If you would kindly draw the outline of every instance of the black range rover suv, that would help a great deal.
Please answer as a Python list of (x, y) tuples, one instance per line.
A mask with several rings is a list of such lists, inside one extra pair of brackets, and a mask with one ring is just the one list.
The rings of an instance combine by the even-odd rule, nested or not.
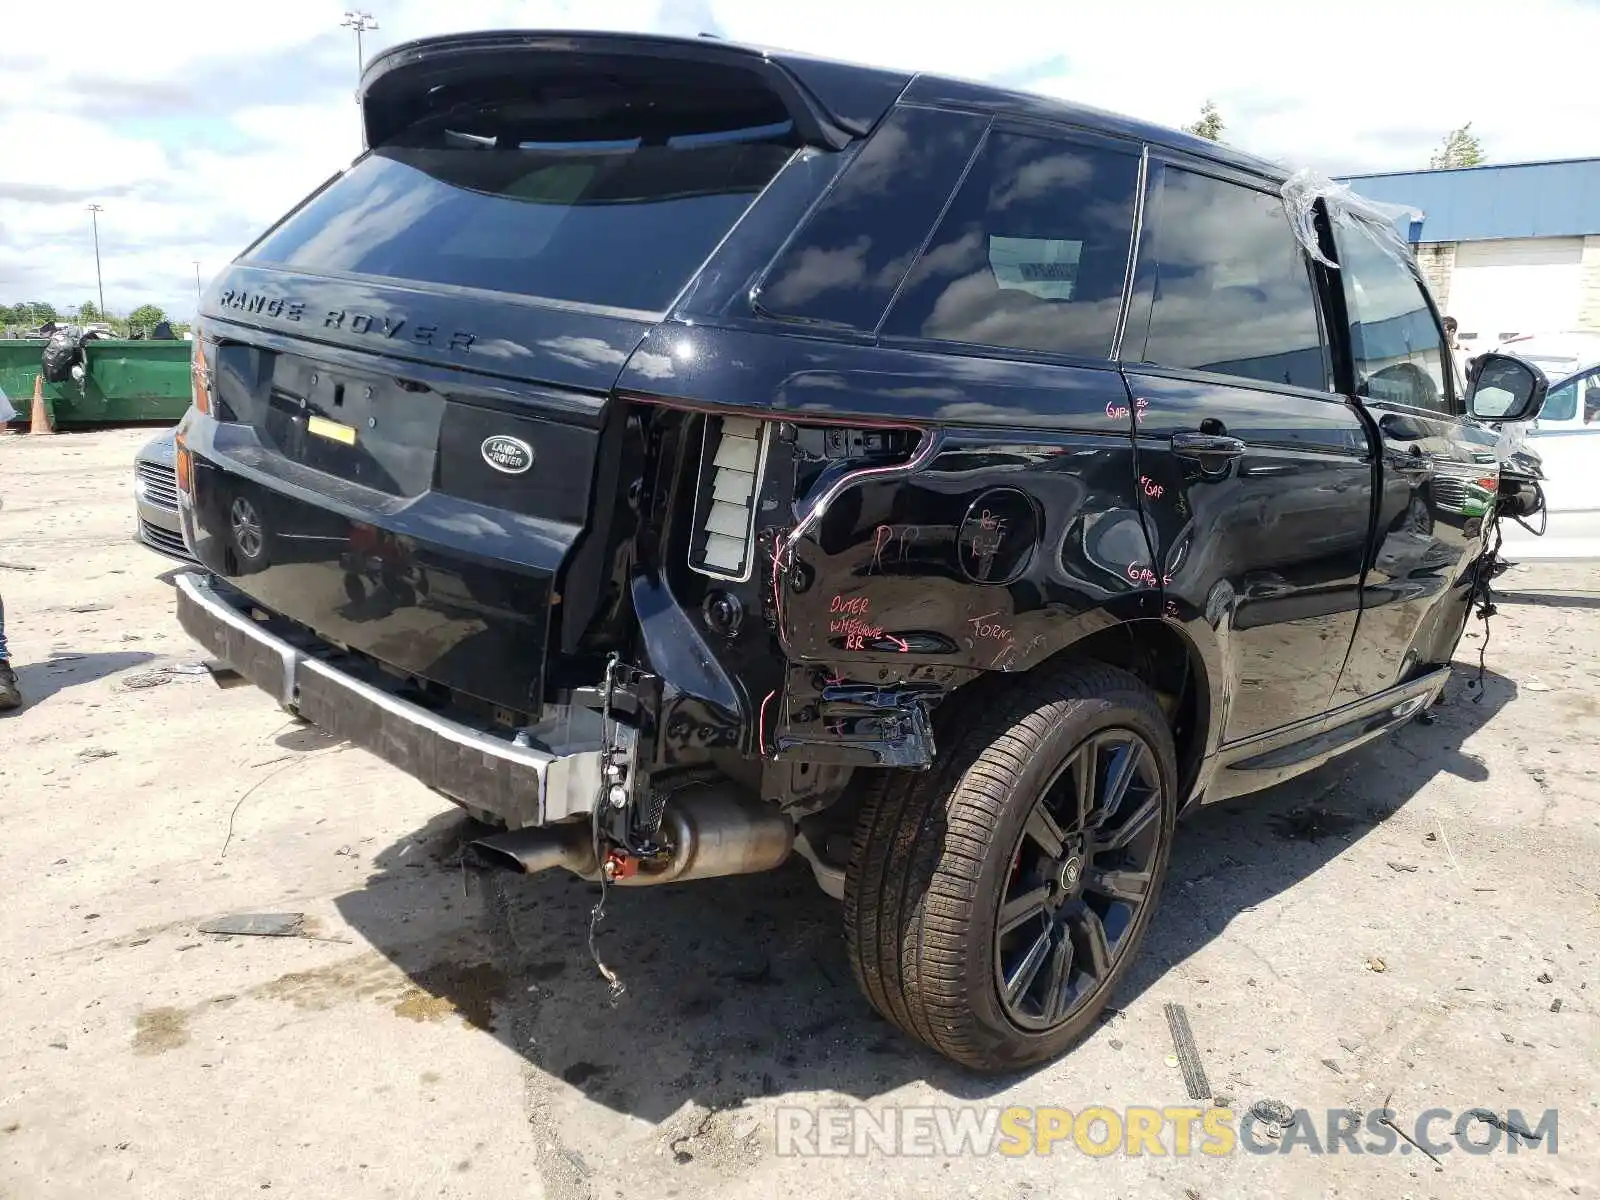
[(1466, 481), (1495, 493), (1494, 436), (1465, 413), (1527, 419), (1543, 401), (1543, 378), (1517, 360), (1489, 357), (1461, 397), (1434, 307), (1395, 231), (1326, 198), (1298, 237), (1281, 196), (1282, 170), (1212, 143), (1036, 96), (699, 40), (487, 32), (408, 43), (376, 58), (362, 80), (367, 152), (258, 239), (207, 292), (178, 464), (185, 535), (207, 572), (180, 581), (179, 616), (192, 636), (295, 713), (399, 766), (502, 830), (469, 848), (477, 864), (643, 885), (770, 869), (798, 851), (842, 904), (850, 956), (870, 1002), (911, 1036), (977, 1069), (1011, 1068), (1058, 1054), (1088, 1027), (1126, 969), (1155, 907), (1180, 811), (1282, 781), (1403, 722), (1439, 694), (1486, 562), (1492, 519), (1437, 500)]

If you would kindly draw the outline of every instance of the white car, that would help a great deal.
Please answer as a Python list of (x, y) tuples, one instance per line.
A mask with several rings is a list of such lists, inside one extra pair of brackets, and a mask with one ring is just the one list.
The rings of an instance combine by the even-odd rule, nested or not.
[(1541, 416), (1528, 430), (1527, 445), (1540, 456), (1546, 481), (1543, 485), (1546, 512), (1528, 521), (1536, 530), (1546, 520), (1544, 537), (1537, 537), (1511, 520), (1502, 521), (1505, 555), (1514, 560), (1600, 558), (1600, 333), (1575, 333), (1521, 336), (1494, 349), (1517, 355), (1542, 368), (1551, 384)]

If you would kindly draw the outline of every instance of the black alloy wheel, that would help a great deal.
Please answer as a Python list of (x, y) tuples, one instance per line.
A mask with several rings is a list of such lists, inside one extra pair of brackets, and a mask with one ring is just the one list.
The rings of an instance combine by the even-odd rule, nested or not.
[(904, 1032), (959, 1063), (984, 1071), (1014, 1070), (1055, 1057), (1088, 1033), (1130, 966), (1157, 903), (1175, 831), (1177, 774), (1173, 732), (1155, 696), (1141, 680), (1116, 667), (1080, 662), (958, 697), (935, 713), (939, 750), (932, 770), (857, 772), (863, 798), (845, 888), (845, 925), (852, 967), (871, 1004)]
[(1049, 1029), (1062, 1023), (1104, 986), (1120, 956), (1126, 951), (1150, 896), (1160, 845), (1163, 787), (1154, 750), (1133, 730), (1113, 729), (1091, 735), (1073, 751), (1035, 803), (1013, 854), (1011, 875), (996, 918), (994, 965), (1001, 1001), (1008, 1016), (1024, 1029)]

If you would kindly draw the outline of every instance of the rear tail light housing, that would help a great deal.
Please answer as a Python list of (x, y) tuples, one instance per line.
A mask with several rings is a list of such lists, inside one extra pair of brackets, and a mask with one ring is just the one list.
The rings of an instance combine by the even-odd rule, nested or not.
[(755, 558), (756, 515), (770, 444), (772, 423), (752, 417), (727, 415), (706, 417), (689, 565), (702, 574), (729, 581), (746, 581), (752, 576)]
[(768, 416), (724, 410), (647, 393), (619, 392), (631, 404), (701, 416), (703, 422), (687, 565), (699, 574), (732, 583), (746, 583), (755, 575), (761, 498), (775, 442), (784, 442), (784, 470), (794, 466), (794, 517), (796, 522), (774, 548), (774, 560), (807, 533), (841, 492), (876, 477), (887, 478), (915, 473), (932, 463), (942, 439), (938, 431), (904, 423), (882, 423), (854, 418), (796, 421), (794, 414)]
[(193, 332), (191, 363), (191, 398), (194, 409), (201, 414), (210, 415), (212, 411), (212, 381), (211, 370), (208, 359), (206, 342), (202, 334), (201, 326), (197, 325)]
[(180, 428), (175, 437), (176, 454), (175, 459), (175, 473), (178, 490), (184, 495), (192, 495), (193, 487), (193, 465), (192, 454), (187, 446), (184, 431)]

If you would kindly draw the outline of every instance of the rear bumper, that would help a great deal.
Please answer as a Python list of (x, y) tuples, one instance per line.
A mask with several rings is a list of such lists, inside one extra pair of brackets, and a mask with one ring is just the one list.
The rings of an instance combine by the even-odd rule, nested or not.
[(330, 734), (367, 750), (471, 810), (500, 819), (512, 829), (547, 824), (591, 812), (603, 781), (598, 716), (584, 709), (571, 710), (511, 738), (440, 715), (398, 695), (386, 677), (353, 661), (334, 663), (331, 647), (298, 637), (280, 625), (275, 633), (253, 615), (250, 599), (203, 574), (187, 574), (176, 580), (178, 620), (186, 632), (217, 658), (275, 698), (282, 707)]

